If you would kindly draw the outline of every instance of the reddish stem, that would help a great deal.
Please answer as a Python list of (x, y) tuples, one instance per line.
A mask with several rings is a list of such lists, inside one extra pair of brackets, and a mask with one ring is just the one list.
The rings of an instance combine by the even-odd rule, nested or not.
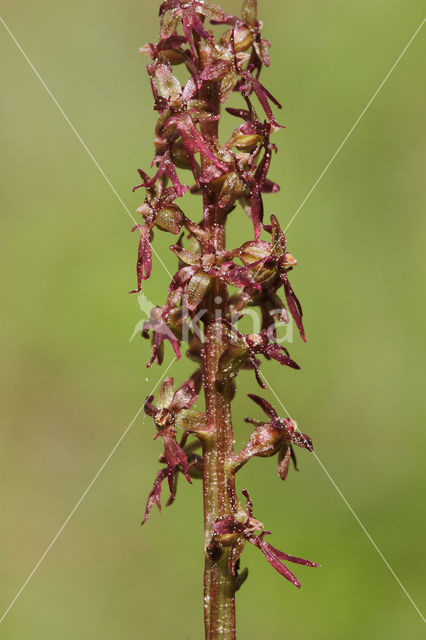
[[(235, 611), (235, 579), (229, 568), (229, 550), (217, 547), (211, 542), (214, 538), (213, 526), (217, 518), (233, 511), (235, 488), (234, 477), (228, 471), (229, 463), (234, 454), (232, 421), (230, 401), (227, 385), (218, 382), (218, 363), (221, 349), (220, 338), (214, 321), (227, 315), (228, 296), (226, 284), (216, 278), (207, 297), (208, 318), (205, 327), (204, 352), (205, 373), (204, 380), (204, 389), (206, 404), (206, 412), (214, 426), (212, 437), (203, 443), (203, 480), (205, 547), (204, 602), (205, 636), (206, 640), (236, 640)], [(203, 196), (205, 229), (217, 256), (225, 253), (225, 221), (223, 213), (217, 205), (215, 196), (205, 187)], [(217, 83), (206, 83), (202, 91), (202, 98), (208, 101), (210, 109), (215, 113), (219, 113), (220, 105)], [(205, 121), (200, 124), (202, 133), (207, 140), (218, 140), (218, 121), (209, 122)], [(201, 67), (209, 66), (210, 62), (207, 49), (199, 49)], [(203, 169), (210, 161), (202, 156)]]

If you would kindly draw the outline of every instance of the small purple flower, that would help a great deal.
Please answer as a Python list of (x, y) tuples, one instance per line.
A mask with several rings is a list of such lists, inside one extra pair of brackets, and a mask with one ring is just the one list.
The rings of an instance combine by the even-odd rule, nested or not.
[(183, 145), (191, 166), (195, 180), (198, 182), (197, 171), (197, 166), (195, 160), (194, 153), (197, 150), (212, 161), (215, 166), (223, 171), (227, 171), (227, 166), (217, 157), (195, 125), (191, 117), (187, 112), (180, 114), (175, 114), (168, 119), (165, 124), (165, 129), (168, 135), (173, 135), (176, 131), (180, 135)]
[(163, 360), (164, 341), (168, 340), (172, 347), (178, 360), (181, 356), (179, 340), (171, 327), (170, 321), (165, 320), (165, 310), (160, 307), (154, 307), (150, 313), (150, 317), (145, 323), (143, 327), (142, 334), (143, 338), (148, 338), (150, 330), (152, 333), (152, 343), (153, 343), (151, 360), (147, 364), (148, 368), (155, 362), (160, 365)]
[(153, 178), (148, 180), (146, 175), (140, 168), (138, 171), (144, 181), (144, 182), (132, 189), (134, 191), (140, 188), (151, 188), (162, 176), (166, 175), (171, 181), (176, 192), (179, 197), (183, 196), (188, 190), (187, 186), (180, 183), (175, 167), (168, 150), (164, 154), (155, 158), (153, 162), (158, 165), (157, 172)]
[(267, 332), (263, 331), (258, 334), (253, 334), (245, 335), (238, 331), (235, 326), (226, 320), (219, 320), (222, 326), (220, 331), (222, 341), (226, 346), (219, 362), (219, 369), (222, 375), (231, 376), (233, 371), (237, 372), (240, 367), (245, 365), (247, 368), (254, 369), (257, 381), (261, 388), (266, 389), (267, 387), (261, 378), (259, 373), (260, 365), (255, 355), (262, 355), (267, 359), (273, 359), (283, 365), (296, 369), (300, 368), (298, 364), (290, 358), (288, 350), (283, 346), (270, 341)]
[(283, 564), (283, 560), (302, 565), (312, 567), (316, 567), (321, 566), (316, 563), (297, 557), (290, 555), (275, 548), (263, 539), (272, 532), (264, 530), (263, 524), (253, 517), (253, 509), (251, 500), (248, 492), (245, 488), (242, 493), (246, 498), (246, 517), (244, 522), (238, 520), (232, 515), (222, 517), (217, 520), (214, 526), (215, 533), (219, 536), (234, 536), (241, 537), (261, 550), (267, 560), (275, 570), (292, 583), (299, 589), (301, 584), (294, 574)]
[(248, 445), (239, 455), (239, 461), (243, 464), (249, 459), (254, 456), (268, 456), (278, 453), (278, 471), (282, 480), (286, 479), (288, 473), (290, 458), (292, 459), (295, 467), (297, 470), (297, 462), (292, 444), (306, 449), (312, 452), (313, 446), (311, 438), (297, 430), (297, 425), (289, 418), (280, 418), (275, 410), (269, 402), (262, 398), (254, 394), (248, 394), (248, 397), (252, 400), (262, 409), (269, 419), (268, 423), (261, 422), (245, 417), (245, 421), (256, 426)]
[(184, 382), (175, 393), (173, 378), (168, 378), (163, 381), (158, 392), (157, 405), (153, 404), (154, 397), (150, 396), (146, 399), (144, 407), (145, 413), (154, 420), (158, 432), (153, 439), (161, 438), (163, 442), (164, 452), (160, 460), (166, 464), (166, 469), (159, 471), (156, 478), (152, 492), (149, 494), (144, 521), (146, 521), (155, 501), (160, 509), (161, 488), (162, 481), (167, 477), (172, 503), (175, 497), (175, 487), (176, 475), (179, 470), (183, 473), (188, 482), (192, 483), (189, 472), (191, 463), (185, 450), (176, 440), (177, 429), (181, 431), (184, 435), (183, 443), (189, 433), (201, 438), (211, 430), (210, 422), (205, 414), (191, 409), (200, 389), (201, 377), (199, 370), (193, 376)]
[(178, 22), (182, 22), (184, 36), (189, 44), (194, 58), (197, 54), (193, 39), (193, 32), (197, 33), (198, 36), (207, 40), (212, 36), (205, 30), (200, 15), (203, 2), (190, 2), (183, 0), (167, 0), (160, 6), (160, 15), (162, 18), (162, 24), (161, 35), (163, 38), (172, 34)]
[(288, 307), (298, 328), (301, 338), (306, 341), (305, 332), (302, 319), (303, 314), (301, 305), (288, 279), (288, 274), (298, 262), (286, 250), (286, 239), (275, 216), (271, 216), (271, 224), (267, 228), (272, 236), (272, 243), (262, 241), (245, 243), (240, 250), (239, 256), (244, 265), (252, 265), (256, 279), (262, 282), (266, 297), (271, 297), (279, 288), (283, 286)]
[(254, 281), (250, 274), (250, 269), (246, 267), (239, 267), (230, 261), (220, 261), (215, 254), (206, 254), (201, 257), (175, 245), (170, 248), (178, 257), (180, 262), (184, 264), (174, 276), (169, 288), (170, 295), (167, 305), (171, 309), (177, 300), (182, 296), (186, 307), (192, 312), (196, 310), (202, 301), (210, 287), (212, 279), (217, 278), (230, 285), (238, 287), (247, 287), (260, 289), (259, 285)]

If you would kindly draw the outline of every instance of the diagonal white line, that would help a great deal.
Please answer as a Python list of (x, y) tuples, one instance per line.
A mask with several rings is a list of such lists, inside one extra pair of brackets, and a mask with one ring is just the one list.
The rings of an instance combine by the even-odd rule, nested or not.
[[(58, 539), (81, 504), (120, 445), (128, 433), (143, 410), (143, 403), (133, 418), (111, 451), (81, 496), (62, 525), (59, 529), (34, 567), (10, 604), (4, 612), (0, 619), (0, 624), (2, 623), (30, 581)], [(149, 395), (151, 395), (162, 381), (175, 360), (172, 360), (155, 385)]]
[[(314, 457), (331, 483), (338, 493), (340, 497), (353, 516), (360, 527), (395, 579), (417, 612), (426, 624), (426, 619), (401, 581), (364, 525), (328, 471), (314, 450), (312, 453)], [(282, 408), (288, 416), (295, 424), (288, 411), (275, 391), (263, 373), (260, 372), (266, 383)]]
[(286, 232), (320, 182), (327, 171), (355, 129), (365, 114), (390, 76), (423, 26), (426, 19), (425, 17), (420, 24), (384, 78), (357, 119), (352, 126), (335, 152), (332, 156), (327, 164), (302, 202), (283, 231)]
[[(115, 196), (136, 226), (138, 223), (126, 205), (114, 186), (77, 130), (45, 82), (37, 69), (31, 61), (22, 47), (2, 17), (0, 15), (0, 20), (6, 30), (33, 71), (60, 112), (80, 143), (91, 159), (94, 164), (105, 180)], [(172, 275), (154, 247), (151, 248), (153, 252), (170, 277), (172, 277)]]

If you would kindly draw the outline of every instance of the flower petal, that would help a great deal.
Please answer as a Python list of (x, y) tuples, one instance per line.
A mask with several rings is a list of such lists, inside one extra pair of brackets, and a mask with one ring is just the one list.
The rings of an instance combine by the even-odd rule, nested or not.
[(150, 235), (150, 231), (149, 227), (141, 225), (136, 225), (131, 231), (140, 230), (140, 238), (138, 250), (137, 267), (137, 289), (131, 291), (130, 293), (139, 293), (141, 290), (141, 285), (142, 281), (147, 279), (150, 277), (152, 269), (152, 254), (149, 237)]
[(196, 435), (204, 433), (211, 428), (209, 420), (206, 414), (199, 411), (184, 409), (177, 414), (175, 421), (175, 426)]
[(174, 395), (170, 408), (173, 411), (177, 412), (183, 409), (189, 409), (193, 404), (200, 390), (201, 377), (197, 374), (186, 380), (179, 388)]
[(303, 314), (300, 302), (295, 294), (293, 289), (289, 281), (286, 273), (283, 273), (281, 276), (284, 286), (285, 295), (288, 307), (299, 330), (300, 335), (303, 341), (306, 342), (306, 338), (304, 329), (302, 319)]
[(170, 427), (158, 432), (157, 436), (162, 438), (164, 446), (164, 460), (167, 466), (166, 467), (168, 481), (170, 492), (173, 498), (175, 494), (174, 489), (174, 481), (178, 466), (180, 467), (190, 485), (192, 481), (189, 475), (189, 462), (185, 452), (176, 441), (175, 432), (173, 428)]
[(180, 183), (174, 164), (168, 151), (157, 160), (158, 164), (157, 172), (153, 178), (147, 181), (145, 179), (146, 174), (141, 170), (138, 171), (144, 181), (143, 183), (133, 188), (133, 192), (142, 187), (149, 188), (153, 186), (161, 176), (166, 175), (169, 177), (178, 196), (181, 197), (188, 191), (189, 187)]
[(165, 128), (173, 126), (177, 128), (181, 136), (182, 142), (189, 159), (195, 179), (198, 181), (196, 164), (194, 154), (196, 150), (212, 161), (215, 166), (226, 172), (227, 167), (216, 155), (210, 147), (201, 133), (196, 127), (190, 115), (186, 114), (178, 114), (171, 117), (166, 123)]
[(279, 454), (278, 459), (278, 473), (282, 481), (286, 480), (288, 474), (291, 456), (290, 446), (286, 443), (282, 448)]
[(148, 497), (144, 516), (143, 520), (141, 524), (145, 524), (149, 517), (154, 502), (156, 503), (159, 511), (161, 512), (161, 496), (162, 482), (165, 478), (167, 474), (165, 469), (161, 469), (157, 474), (156, 478), (154, 482), (153, 488)]
[(171, 404), (173, 399), (174, 393), (174, 380), (171, 376), (162, 382), (159, 389), (157, 401), (158, 408), (161, 409), (168, 408)]
[(211, 283), (211, 279), (209, 275), (201, 271), (199, 271), (189, 280), (186, 291), (187, 295), (187, 306), (190, 311), (195, 311), (203, 299), (208, 290)]
[(278, 414), (269, 402), (262, 398), (254, 394), (248, 394), (248, 397), (256, 403), (265, 413), (269, 418), (278, 418)]
[(169, 247), (177, 256), (181, 261), (188, 265), (194, 266), (200, 264), (200, 258), (194, 254), (188, 251), (182, 247), (175, 245)]

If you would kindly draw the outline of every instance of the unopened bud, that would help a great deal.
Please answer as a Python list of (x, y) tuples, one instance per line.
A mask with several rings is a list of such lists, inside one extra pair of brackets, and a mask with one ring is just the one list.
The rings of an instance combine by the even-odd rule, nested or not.
[[(237, 53), (246, 51), (252, 46), (253, 42), (253, 37), (251, 32), (249, 28), (245, 25), (238, 25), (234, 30), (234, 42), (235, 50)], [(226, 31), (222, 38), (222, 42), (225, 46), (229, 46), (231, 40), (232, 32), (231, 28), (230, 30)]]
[(158, 51), (157, 56), (158, 60), (161, 62), (172, 65), (177, 65), (182, 63), (185, 61), (185, 57), (183, 53), (175, 49), (168, 49), (164, 50)]
[(171, 150), (171, 157), (175, 165), (180, 168), (185, 169), (191, 169), (191, 164), (187, 154), (181, 140), (178, 140), (173, 143)]
[(250, 26), (254, 26), (257, 21), (257, 0), (245, 0), (242, 9), (242, 18), (245, 23)]
[(183, 213), (177, 205), (171, 204), (159, 210), (156, 214), (155, 220), (157, 227), (165, 231), (170, 232), (174, 234), (178, 234), (181, 228), (183, 219)]
[(244, 195), (245, 185), (239, 174), (236, 172), (230, 172), (219, 177), (211, 181), (210, 186), (213, 191), (219, 194), (218, 199), (218, 206), (223, 209), (226, 209), (232, 207), (236, 200)]
[(235, 147), (240, 151), (250, 151), (254, 149), (259, 144), (261, 140), (261, 136), (254, 134), (248, 135), (241, 134), (235, 137), (234, 143)]
[(154, 80), (160, 96), (167, 100), (176, 101), (179, 97), (182, 91), (181, 85), (177, 78), (173, 74), (169, 66), (165, 64), (160, 64), (155, 67)]
[(266, 424), (256, 428), (250, 438), (247, 449), (251, 454), (251, 456), (262, 457), (269, 457), (275, 455), (280, 451), (285, 433), (283, 429), (277, 428), (270, 424)]
[(240, 250), (239, 256), (244, 265), (247, 266), (251, 264), (267, 258), (271, 254), (272, 250), (272, 246), (270, 243), (263, 241), (252, 241), (244, 243)]

